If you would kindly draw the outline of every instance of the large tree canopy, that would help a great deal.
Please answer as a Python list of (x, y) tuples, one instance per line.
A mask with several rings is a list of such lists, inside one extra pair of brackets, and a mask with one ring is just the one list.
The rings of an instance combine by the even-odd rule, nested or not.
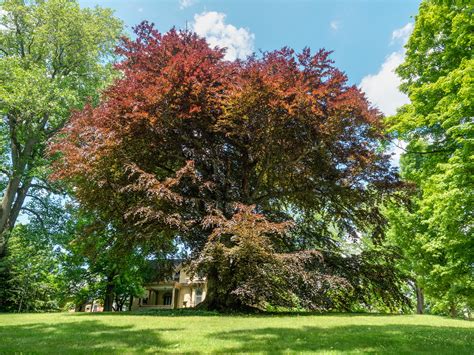
[[(271, 224), (294, 219), (311, 231), (312, 247), (317, 246), (322, 239), (357, 237), (363, 233), (379, 237), (384, 220), (378, 208), (383, 196), (399, 184), (386, 156), (379, 149), (382, 136), (381, 115), (369, 106), (363, 94), (354, 86), (348, 86), (346, 76), (334, 67), (328, 52), (321, 50), (312, 55), (308, 48), (297, 54), (288, 48), (234, 62), (224, 61), (222, 50), (209, 48), (206, 41), (189, 32), (172, 30), (162, 35), (146, 22), (136, 27), (136, 40), (124, 39), (118, 50), (123, 59), (116, 67), (124, 74), (105, 92), (99, 106), (87, 108), (76, 113), (51, 147), (52, 152), (61, 153), (55, 167), (55, 177), (73, 184), (78, 198), (85, 207), (95, 211), (123, 236), (122, 241), (124, 248), (139, 244), (168, 249), (178, 240), (197, 256), (213, 242), (213, 226), (203, 221), (214, 214), (230, 220), (236, 211), (236, 203), (250, 205)], [(270, 237), (272, 250), (278, 252), (294, 251), (297, 237)]]
[(76, 1), (62, 0), (1, 0), (0, 5), (0, 139), (2, 143), (0, 153), (0, 187), (3, 191), (0, 209), (0, 258), (4, 253), (8, 231), (14, 226), (25, 200), (36, 189), (46, 186), (37, 179), (44, 178), (47, 165), (43, 155), (46, 141), (62, 128), (70, 115), (71, 109), (82, 107), (86, 101), (95, 99), (99, 90), (109, 81), (112, 66), (106, 63), (112, 54), (121, 31), (121, 22), (112, 16), (111, 10), (98, 8), (92, 9), (81, 9)]
[(388, 119), (392, 131), (398, 138), (407, 142), (406, 152), (401, 159), (401, 170), (403, 178), (418, 185), (418, 193), (414, 196), (411, 208), (404, 210), (398, 208), (391, 213), (393, 239), (402, 247), (417, 283), (434, 299), (446, 301), (455, 316), (457, 302), (473, 304), (474, 286), (474, 241), (473, 237), (474, 205), (474, 135), (473, 108), (474, 87), (473, 83), (474, 61), (472, 57), (473, 43), (472, 31), (474, 27), (473, 14), (474, 8), (470, 2), (454, 2), (424, 1), (420, 6), (413, 33), (408, 42), (405, 62), (396, 70), (402, 79), (401, 89), (409, 95), (411, 103), (400, 109), (397, 115)]

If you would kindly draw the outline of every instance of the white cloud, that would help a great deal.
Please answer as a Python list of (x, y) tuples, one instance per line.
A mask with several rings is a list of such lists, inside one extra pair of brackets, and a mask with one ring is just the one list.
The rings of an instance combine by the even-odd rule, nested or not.
[[(7, 11), (3, 10), (0, 6), (0, 20), (2, 20), (2, 17), (6, 15), (7, 15)], [(7, 29), (7, 28), (4, 24), (0, 23), (0, 31), (3, 31)]]
[(196, 0), (179, 0), (179, 6), (181, 10), (189, 7), (193, 5), (198, 1)]
[(143, 8), (141, 7), (136, 10), (141, 13), (143, 12)]
[(205, 37), (211, 47), (217, 46), (221, 48), (226, 48), (225, 60), (234, 60), (238, 58), (242, 59), (253, 53), (254, 49), (254, 43), (255, 35), (245, 28), (237, 28), (233, 25), (225, 23), (226, 14), (212, 11), (194, 15), (194, 22), (192, 25), (192, 29), (200, 36)]
[(405, 152), (405, 149), (407, 145), (407, 143), (401, 140), (397, 140), (391, 144), (391, 148), (389, 152), (392, 154), (391, 161), (392, 165), (398, 167), (399, 165), (401, 155)]
[(393, 52), (387, 57), (377, 73), (368, 75), (361, 80), (360, 87), (365, 93), (371, 103), (378, 107), (386, 116), (395, 114), (397, 108), (409, 102), (408, 97), (404, 94), (400, 92), (398, 88), (401, 82), (394, 70), (404, 61), (404, 56), (403, 52)]
[[(389, 116), (395, 114), (397, 109), (403, 105), (409, 103), (408, 97), (399, 91), (401, 80), (395, 72), (395, 69), (404, 61), (405, 51), (403, 47), (406, 43), (413, 29), (413, 24), (409, 23), (403, 27), (392, 32), (392, 45), (397, 41), (400, 45), (400, 49), (387, 56), (385, 60), (382, 64), (377, 73), (368, 75), (363, 78), (359, 86), (361, 90), (365, 93), (370, 102), (381, 110), (384, 115)], [(395, 145), (392, 148), (393, 157), (392, 158), (392, 164), (398, 167), (400, 155), (404, 151)], [(403, 142), (399, 142), (398, 145), (403, 145)]]
[(403, 27), (399, 29), (394, 30), (392, 33), (392, 45), (395, 41), (399, 40), (401, 41), (403, 45), (407, 42), (409, 37), (413, 31), (414, 25), (413, 23), (409, 23)]
[(340, 21), (334, 20), (330, 22), (330, 27), (333, 31), (337, 31), (340, 27)]
[(368, 75), (363, 78), (359, 86), (365, 93), (371, 103), (378, 107), (385, 115), (391, 115), (395, 114), (397, 108), (409, 102), (408, 96), (400, 92), (398, 88), (401, 82), (399, 76), (395, 73), (395, 69), (403, 62), (405, 53), (403, 46), (407, 41), (413, 29), (413, 24), (409, 23), (403, 27), (392, 32), (392, 41), (399, 40), (402, 42), (399, 50), (388, 55), (377, 73)]

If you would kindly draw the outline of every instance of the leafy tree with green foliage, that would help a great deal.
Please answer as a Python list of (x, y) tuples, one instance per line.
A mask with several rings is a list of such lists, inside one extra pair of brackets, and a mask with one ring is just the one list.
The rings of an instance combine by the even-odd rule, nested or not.
[(0, 292), (0, 309), (9, 311), (20, 312), (48, 311), (59, 310), (61, 306), (61, 285), (59, 267), (59, 258), (60, 250), (55, 248), (50, 245), (43, 239), (41, 234), (36, 233), (30, 226), (18, 225), (13, 231), (10, 238), (9, 255), (1, 261), (9, 270), (8, 277), (2, 285)]
[[(147, 272), (148, 263), (146, 258), (152, 255), (147, 249), (133, 248), (127, 249), (121, 248), (120, 240), (123, 236), (109, 223), (103, 222), (96, 216), (79, 210), (76, 216), (76, 224), (71, 232), (72, 239), (68, 246), (71, 254), (68, 259), (69, 265), (69, 273), (67, 279), (74, 289), (72, 293), (77, 309), (81, 309), (83, 304), (97, 299), (102, 299), (104, 303), (104, 311), (122, 310), (127, 300), (143, 294), (143, 286)], [(116, 309), (112, 308), (115, 302)]]
[(0, 289), (0, 310), (17, 312), (52, 311), (64, 309), (73, 303), (77, 311), (83, 310), (86, 304), (99, 299), (104, 300), (108, 310), (112, 310), (113, 302), (120, 311), (129, 299), (144, 293), (142, 288), (148, 265), (143, 255), (134, 250), (116, 250), (113, 245), (114, 235), (104, 227), (100, 228), (97, 219), (83, 211), (68, 197), (50, 194), (29, 200), (25, 206), (31, 216), (27, 224), (18, 224), (12, 231), (8, 255), (0, 261), (6, 272), (0, 274), (0, 283), (5, 286)]
[(46, 184), (40, 181), (48, 164), (43, 155), (46, 141), (66, 124), (72, 109), (80, 109), (87, 102), (96, 100), (101, 89), (110, 81), (112, 69), (108, 63), (122, 30), (122, 22), (114, 17), (111, 10), (97, 7), (93, 9), (81, 9), (77, 1), (63, 0), (1, 0), (0, 5), (0, 86), (0, 167), (1, 174), (0, 187), (3, 191), (0, 208), (0, 258), (6, 254), (8, 234), (14, 225), (33, 186), (47, 188)]
[[(469, 2), (446, 2), (426, 0), (421, 5), (412, 34), (406, 46), (406, 60), (396, 71), (402, 79), (401, 90), (409, 96), (411, 103), (402, 107), (395, 116), (388, 118), (391, 133), (408, 144), (400, 162), (402, 178), (416, 185), (417, 190), (410, 207), (403, 210), (390, 210), (389, 215), (392, 222), (391, 238), (405, 252), (405, 268), (410, 270), (420, 293), (424, 288), (425, 294), (434, 300), (453, 316), (457, 314), (457, 305), (462, 304), (472, 307), (474, 303), (474, 136), (474, 61), (473, 56), (474, 6)], [(424, 308), (419, 304), (419, 313)]]
[(34, 197), (27, 200), (24, 207), (30, 217), (27, 223), (19, 223), (12, 229), (8, 255), (0, 260), (0, 267), (4, 270), (0, 275), (0, 310), (14, 311), (18, 312), (27, 311), (49, 311), (61, 309), (69, 297), (69, 293), (64, 286), (67, 284), (64, 272), (67, 268), (65, 262), (68, 257), (67, 246), (71, 239), (70, 230), (74, 220), (72, 213), (74, 207), (65, 197), (42, 191), (35, 191)]

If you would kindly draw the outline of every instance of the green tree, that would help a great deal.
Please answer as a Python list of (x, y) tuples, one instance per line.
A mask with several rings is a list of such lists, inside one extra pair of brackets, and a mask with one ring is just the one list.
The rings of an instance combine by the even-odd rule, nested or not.
[(8, 255), (0, 261), (5, 270), (0, 276), (0, 284), (6, 285), (0, 289), (0, 310), (17, 312), (34, 311), (50, 311), (63, 309), (73, 303), (78, 311), (83, 310), (86, 304), (102, 298), (110, 311), (115, 300), (116, 310), (121, 310), (128, 300), (143, 293), (142, 288), (148, 265), (143, 255), (136, 250), (117, 250), (114, 244), (116, 234), (90, 214), (80, 210), (78, 205), (66, 196), (56, 196), (50, 193), (46, 196), (35, 195), (35, 199), (27, 201), (25, 208), (31, 217), (27, 224), (17, 224), (11, 232)]
[(65, 271), (69, 269), (67, 263), (70, 253), (68, 246), (72, 238), (71, 230), (74, 225), (74, 205), (65, 197), (42, 191), (35, 191), (34, 198), (28, 199), (24, 207), (30, 217), (27, 222), (19, 223), (13, 228), (9, 242), (8, 254), (0, 260), (0, 268), (4, 270), (0, 275), (0, 310), (14, 311), (18, 312), (27, 311), (48, 311), (61, 309), (70, 296), (66, 288), (67, 284)]
[(409, 96), (411, 103), (401, 108), (395, 116), (388, 119), (391, 131), (398, 138), (407, 142), (406, 152), (401, 159), (401, 175), (418, 187), (410, 207), (403, 211), (391, 211), (392, 237), (403, 249), (408, 260), (405, 266), (411, 270), (420, 290), (424, 289), (428, 295), (446, 307), (453, 316), (457, 313), (456, 307), (459, 302), (472, 305), (474, 292), (474, 240), (473, 236), (474, 218), (474, 85), (473, 32), (474, 28), (473, 5), (468, 2), (444, 2), (427, 0), (421, 3), (414, 30), (408, 42), (405, 62), (396, 71), (402, 79), (401, 90)]
[[(124, 235), (109, 223), (103, 222), (98, 218), (90, 213), (78, 210), (76, 216), (76, 223), (70, 233), (71, 241), (68, 245), (70, 253), (66, 259), (67, 269), (67, 274), (65, 278), (73, 300), (76, 305), (76, 309), (81, 309), (83, 304), (97, 299), (102, 299), (104, 304), (104, 311), (121, 311), (126, 301), (143, 293), (143, 286), (147, 272), (148, 263), (146, 258), (154, 256), (148, 249), (140, 248), (123, 248), (120, 241)], [(112, 308), (115, 301), (116, 309)]]
[(8, 269), (8, 277), (4, 281), (0, 290), (0, 309), (9, 311), (20, 312), (47, 311), (59, 310), (61, 306), (61, 285), (59, 267), (59, 250), (53, 247), (44, 239), (42, 233), (38, 234), (34, 229), (20, 224), (13, 231), (10, 240), (9, 255), (1, 261)]
[(0, 139), (1, 187), (3, 191), (0, 208), (0, 258), (5, 254), (9, 230), (13, 228), (30, 190), (33, 186), (46, 186), (38, 181), (47, 163), (43, 157), (46, 141), (65, 125), (72, 110), (81, 108), (86, 101), (94, 101), (98, 96), (99, 90), (109, 81), (112, 71), (108, 60), (111, 56), (122, 27), (121, 22), (113, 16), (111, 9), (81, 9), (76, 1), (64, 0), (2, 0), (0, 4), (0, 97)]

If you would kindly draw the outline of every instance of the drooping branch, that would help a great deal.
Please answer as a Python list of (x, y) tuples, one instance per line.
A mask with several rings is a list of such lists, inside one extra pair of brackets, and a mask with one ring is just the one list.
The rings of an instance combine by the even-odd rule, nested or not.
[(45, 233), (47, 233), (47, 229), (45, 225), (44, 221), (41, 215), (37, 212), (27, 207), (24, 206), (20, 209), (23, 210), (33, 215), (38, 221), (40, 223), (41, 227)]

